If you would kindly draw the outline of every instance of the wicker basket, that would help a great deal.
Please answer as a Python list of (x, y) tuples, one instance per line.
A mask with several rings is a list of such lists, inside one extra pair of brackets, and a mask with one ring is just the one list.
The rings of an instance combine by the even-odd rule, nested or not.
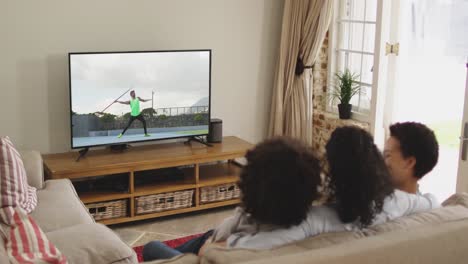
[(143, 214), (170, 210), (191, 207), (193, 204), (193, 196), (194, 190), (187, 190), (183, 191), (173, 192), (153, 195), (143, 196), (135, 198), (136, 214)]
[(88, 209), (89, 213), (93, 216), (95, 220), (99, 220), (115, 218), (123, 217), (127, 216), (127, 199), (118, 200), (106, 202), (85, 204)]
[(236, 183), (228, 183), (230, 184), (226, 184), (215, 186), (210, 186), (201, 188), (201, 190), (200, 197), (201, 195), (200, 203), (209, 203), (219, 201), (234, 199), (240, 197), (240, 190)]

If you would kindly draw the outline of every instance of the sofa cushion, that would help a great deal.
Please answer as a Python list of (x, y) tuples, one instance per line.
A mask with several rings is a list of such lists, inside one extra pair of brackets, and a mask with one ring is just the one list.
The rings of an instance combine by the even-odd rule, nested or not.
[(467, 208), (468, 208), (468, 193), (464, 192), (460, 192), (462, 193), (457, 193), (452, 195), (448, 198), (442, 203), (442, 206), (461, 205)]
[(44, 171), (42, 157), (38, 151), (34, 151), (28, 150), (30, 151), (19, 151), (23, 161), (26, 172), (28, 183), (29, 185), (38, 189), (42, 189), (44, 186)]
[(353, 231), (351, 232), (345, 231), (341, 232), (329, 233), (320, 234), (320, 235), (296, 242), (295, 244), (304, 248), (309, 249), (317, 249), (327, 247), (333, 245), (355, 240), (366, 237), (361, 231)]
[(468, 219), (468, 194), (464, 193), (460, 193), (452, 196), (443, 203), (444, 207), (437, 208), (432, 210), (403, 217), (378, 225), (369, 227), (362, 230), (367, 236), (400, 230), (405, 230), (424, 225), (431, 225), (440, 224), (446, 222), (455, 221), (463, 219)]
[(67, 260), (57, 248), (51, 243), (32, 217), (27, 214), (24, 210), (18, 207), (4, 207), (0, 209), (0, 222), (2, 223), (3, 237), (8, 258), (10, 263), (43, 263), (66, 264)]
[(67, 258), (72, 263), (80, 263), (84, 264), (89, 263), (96, 263), (103, 264), (119, 262), (138, 263), (136, 253), (118, 237), (119, 236), (102, 224), (94, 223), (90, 224), (81, 224), (46, 233), (49, 238)]
[(201, 263), (236, 263), (258, 259), (268, 258), (270, 257), (287, 255), (301, 252), (312, 249), (316, 249), (330, 246), (331, 245), (342, 243), (348, 241), (356, 240), (364, 237), (364, 234), (359, 231), (354, 232), (345, 232), (327, 233), (305, 239), (301, 241), (278, 247), (273, 249), (265, 250), (243, 249), (229, 249), (213, 246), (209, 246), (206, 250), (205, 254), (201, 257)]
[(26, 171), (21, 157), (18, 151), (17, 151), (8, 137), (0, 137), (0, 208), (10, 206), (15, 207), (19, 207), (29, 213), (35, 208), (37, 203), (36, 188), (29, 186), (27, 180)]
[(349, 264), (417, 264), (440, 263), (465, 263), (468, 258), (468, 220), (458, 220), (460, 221), (449, 222), (434, 226), (422, 226), (409, 230), (401, 230), (380, 235), (343, 243), (318, 250), (310, 250), (291, 255), (245, 262), (245, 264), (281, 264), (285, 263), (304, 264), (340, 264), (344, 263)]
[(362, 230), (367, 236), (376, 235), (388, 232), (399, 230), (404, 230), (411, 229), (415, 227), (426, 225), (432, 225), (439, 224), (452, 221), (456, 221), (462, 219), (468, 219), (468, 208), (460, 205), (451, 206), (434, 209), (430, 211), (411, 215), (393, 220), (379, 225), (369, 227)]
[(225, 249), (213, 246), (208, 248), (205, 254), (201, 259), (203, 263), (235, 263), (245, 261), (285, 255), (301, 252), (306, 250), (323, 248), (353, 240), (357, 240), (366, 236), (372, 236), (388, 232), (402, 230), (412, 229), (422, 226), (439, 224), (452, 221), (458, 221), (462, 219), (468, 219), (468, 194), (464, 193), (460, 193), (452, 196), (443, 203), (444, 207), (438, 208), (433, 210), (404, 217), (382, 224), (370, 227), (358, 232), (348, 232), (328, 233), (313, 237), (284, 246), (269, 250), (230, 249)]
[(146, 262), (142, 262), (145, 264), (196, 264), (200, 263), (198, 256), (197, 256), (193, 254), (183, 254), (170, 259), (162, 260), (157, 260)]
[(45, 188), (37, 192), (38, 202), (36, 209), (31, 214), (45, 232), (48, 232), (80, 224), (94, 223), (94, 219), (89, 214), (87, 209), (78, 197), (78, 196), (70, 180), (66, 179), (61, 179), (59, 180), (49, 180), (45, 182)]

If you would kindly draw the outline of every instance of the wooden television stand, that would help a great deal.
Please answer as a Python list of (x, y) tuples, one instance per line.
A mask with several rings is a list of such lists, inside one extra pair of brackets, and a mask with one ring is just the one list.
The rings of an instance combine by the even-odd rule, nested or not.
[[(117, 175), (123, 178), (128, 187), (125, 191), (119, 190), (98, 190), (81, 191), (77, 189), (79, 197), (88, 208), (94, 204), (112, 201), (126, 202), (126, 212), (122, 216), (98, 221), (104, 224), (114, 224), (183, 213), (236, 204), (240, 202), (239, 198), (205, 203), (201, 202), (200, 196), (203, 188), (209, 186), (217, 186), (237, 182), (240, 171), (240, 166), (232, 162), (233, 159), (243, 157), (248, 149), (253, 148), (251, 144), (236, 137), (224, 137), (222, 143), (214, 144), (211, 148), (195, 142), (188, 144), (182, 142), (162, 144), (158, 144), (133, 147), (121, 153), (112, 153), (108, 150), (94, 150), (89, 152), (86, 157), (75, 163), (78, 152), (43, 155), (46, 178), (51, 179), (69, 178), (73, 183), (91, 181)], [(180, 191), (193, 190), (193, 201), (190, 207), (160, 211), (151, 213), (137, 213), (136, 203), (139, 198), (151, 195), (179, 192)], [(184, 174), (172, 180), (169, 176), (165, 181), (153, 183), (146, 181), (143, 185), (140, 180), (146, 180), (151, 179), (151, 173), (166, 168), (175, 168), (179, 168)]]

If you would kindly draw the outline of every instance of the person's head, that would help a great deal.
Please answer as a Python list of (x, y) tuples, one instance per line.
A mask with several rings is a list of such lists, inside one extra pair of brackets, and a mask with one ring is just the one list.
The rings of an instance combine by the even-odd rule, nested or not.
[(385, 144), (384, 153), (385, 161), (391, 174), (393, 182), (397, 188), (408, 191), (410, 185), (413, 187), (413, 193), (417, 185), (417, 181), (433, 169), (437, 163), (438, 159), (438, 144), (434, 132), (426, 126), (422, 124), (413, 122), (406, 122), (402, 123), (397, 123), (390, 126), (390, 135)]
[(242, 194), (241, 199), (244, 210), (257, 222), (263, 224), (269, 224), (287, 227), (298, 224), (305, 219), (312, 202), (320, 197), (318, 188), (321, 184), (321, 171), (319, 162), (309, 147), (293, 139), (280, 137), (271, 139), (258, 144), (246, 153), (247, 164), (243, 169), (240, 176), (239, 187)]
[(136, 95), (134, 90), (130, 91), (130, 96), (134, 99)]
[(383, 157), (375, 144), (371, 135), (364, 130), (357, 127), (348, 126), (338, 128), (332, 133), (330, 138), (326, 145), (326, 156), (329, 168), (329, 172), (328, 187), (330, 191), (330, 198), (335, 204), (339, 216), (342, 222), (347, 223), (357, 221), (363, 226), (370, 225), (376, 214), (382, 211), (384, 199), (394, 191)]

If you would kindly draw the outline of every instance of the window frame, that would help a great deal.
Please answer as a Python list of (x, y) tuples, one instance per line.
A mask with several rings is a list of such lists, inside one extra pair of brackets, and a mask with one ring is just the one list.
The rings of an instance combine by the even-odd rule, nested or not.
[[(339, 50), (343, 51), (348, 49), (342, 49), (337, 46), (341, 43), (341, 35), (340, 23), (359, 23), (364, 25), (367, 24), (374, 24), (376, 28), (374, 37), (378, 34), (377, 30), (378, 24), (378, 19), (376, 16), (376, 21), (371, 21), (351, 19), (340, 19), (342, 12), (342, 5), (346, 4), (346, 0), (334, 0), (334, 8), (335, 12), (333, 12), (332, 20), (329, 31), (328, 50), (327, 82), (326, 103), (325, 111), (337, 114), (338, 110), (337, 106), (330, 101), (330, 93), (332, 89), (335, 77), (334, 76), (338, 67), (337, 60)], [(369, 123), (372, 121), (373, 102), (375, 81), (373, 78), (372, 83), (362, 83), (369, 88), (372, 94), (369, 98), (369, 108), (364, 111), (360, 111), (352, 110), (352, 120)], [(374, 42), (373, 52), (364, 51), (364, 50), (358, 52), (360, 53), (373, 56), (372, 60), (374, 63), (376, 58), (375, 47), (378, 43)], [(365, 31), (363, 31), (363, 39), (365, 35)]]

